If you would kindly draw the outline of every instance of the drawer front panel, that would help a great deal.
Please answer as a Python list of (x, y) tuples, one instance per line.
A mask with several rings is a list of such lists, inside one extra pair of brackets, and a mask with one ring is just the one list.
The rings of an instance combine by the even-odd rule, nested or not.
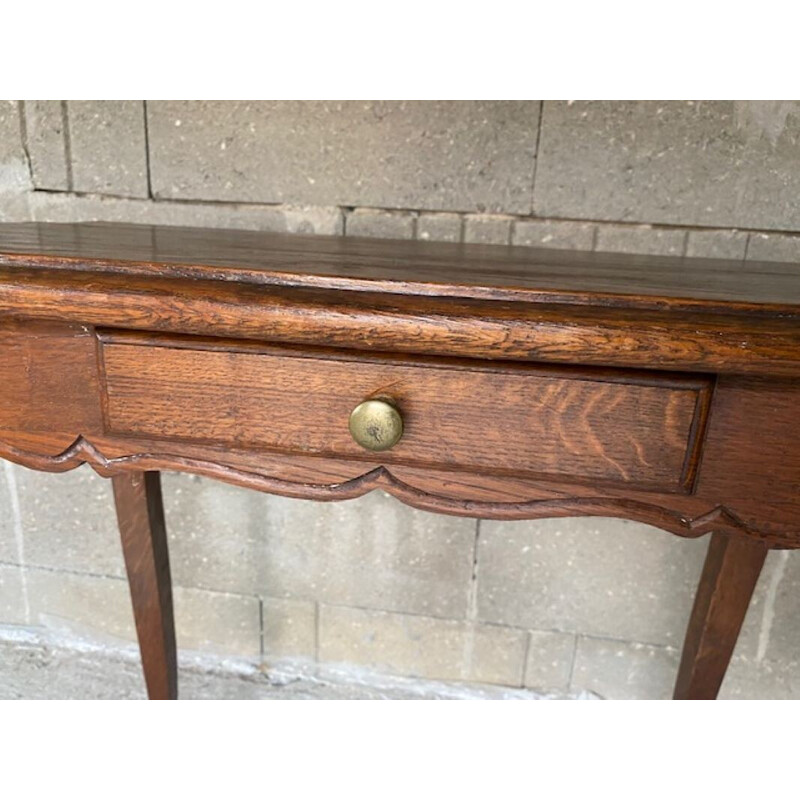
[[(619, 372), (525, 367), (476, 362), (407, 361), (336, 354), (332, 357), (261, 349), (251, 346), (156, 343), (114, 338), (103, 342), (106, 430), (111, 433), (218, 443), (239, 449), (264, 449), (470, 470), (474, 472), (617, 482), (671, 492), (687, 491), (691, 485), (710, 384), (705, 378)], [(367, 397), (392, 397), (403, 417), (404, 433), (392, 449), (378, 455), (369, 453), (353, 441), (347, 425), (352, 409)]]

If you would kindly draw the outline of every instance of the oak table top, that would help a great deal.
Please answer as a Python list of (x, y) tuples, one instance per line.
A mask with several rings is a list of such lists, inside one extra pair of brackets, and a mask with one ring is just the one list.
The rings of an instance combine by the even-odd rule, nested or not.
[(688, 629), (675, 697), (715, 697), (768, 548), (799, 546), (800, 433), (795, 422), (800, 393), (800, 265), (474, 245), (96, 223), (66, 224), (0, 224), (0, 456), (35, 469), (63, 471), (85, 463), (112, 479), (149, 696), (176, 697), (177, 680), (168, 557), (158, 477), (161, 469), (181, 470), (289, 496), (336, 501), (381, 487), (408, 504), (438, 512), (503, 519), (602, 514), (644, 521), (683, 536), (713, 536)]
[(702, 310), (710, 312), (796, 313), (800, 304), (800, 277), (796, 264), (620, 254), (495, 245), (443, 243), (414, 240), (388, 240), (331, 236), (308, 236), (239, 230), (188, 228), (110, 223), (22, 223), (0, 225), (0, 265), (36, 266), (121, 274), (234, 281), (247, 284), (357, 290), (382, 293), (640, 309)]

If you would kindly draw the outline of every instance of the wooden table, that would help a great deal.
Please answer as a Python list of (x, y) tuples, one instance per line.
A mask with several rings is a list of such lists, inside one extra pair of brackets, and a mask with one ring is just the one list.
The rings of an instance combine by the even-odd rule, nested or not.
[(715, 698), (768, 549), (800, 546), (800, 425), (800, 266), (543, 250), (528, 248), (301, 236), (109, 224), (17, 224), (0, 226), (0, 456), (33, 469), (62, 472), (86, 463), (112, 480), (146, 682), (150, 698), (176, 698), (177, 676), (170, 575), (159, 479), (162, 468), (194, 473), (267, 492), (324, 501), (356, 497), (379, 487), (418, 509), (501, 520), (603, 514), (638, 520), (687, 537), (713, 535), (689, 624), (674, 697)]

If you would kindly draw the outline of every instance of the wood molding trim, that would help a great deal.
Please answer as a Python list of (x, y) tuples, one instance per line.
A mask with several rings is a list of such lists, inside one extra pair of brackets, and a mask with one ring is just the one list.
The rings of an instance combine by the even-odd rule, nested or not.
[(722, 505), (712, 507), (708, 512), (692, 517), (673, 509), (637, 500), (605, 497), (571, 497), (514, 502), (494, 502), (482, 500), (462, 500), (425, 491), (400, 480), (384, 465), (343, 482), (331, 484), (298, 483), (215, 462), (162, 453), (141, 452), (109, 459), (84, 436), (78, 436), (73, 443), (58, 454), (45, 455), (19, 449), (0, 441), (0, 457), (32, 469), (60, 473), (88, 464), (100, 475), (109, 477), (130, 471), (139, 472), (169, 470), (200, 475), (246, 488), (293, 498), (329, 501), (354, 499), (379, 488), (410, 506), (423, 510), (453, 515), (502, 520), (518, 520), (578, 516), (612, 516), (646, 523), (686, 538), (696, 538), (716, 531), (744, 534), (769, 543), (786, 545), (786, 538), (757, 530), (745, 524), (734, 512)]

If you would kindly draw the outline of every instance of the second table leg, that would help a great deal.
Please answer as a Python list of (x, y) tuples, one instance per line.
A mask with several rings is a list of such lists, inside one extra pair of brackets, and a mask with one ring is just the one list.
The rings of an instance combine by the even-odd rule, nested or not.
[(714, 533), (711, 539), (686, 636), (674, 694), (674, 699), (715, 699), (730, 661), (751, 597), (769, 549), (763, 542), (745, 536)]
[(159, 472), (126, 472), (112, 478), (118, 520), (145, 679), (150, 699), (177, 699), (177, 657), (174, 626), (171, 579)]

